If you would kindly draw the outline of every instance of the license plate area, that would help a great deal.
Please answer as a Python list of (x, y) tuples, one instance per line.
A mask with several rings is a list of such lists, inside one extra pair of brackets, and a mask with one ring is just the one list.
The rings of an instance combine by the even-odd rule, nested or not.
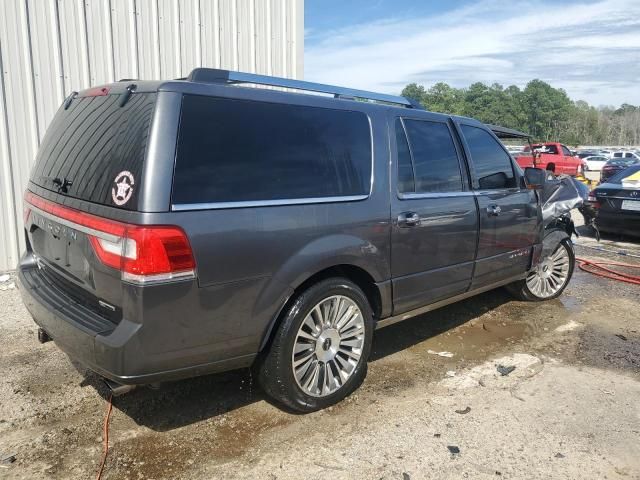
[(623, 200), (621, 204), (621, 209), (624, 210), (639, 211), (640, 213), (640, 200)]

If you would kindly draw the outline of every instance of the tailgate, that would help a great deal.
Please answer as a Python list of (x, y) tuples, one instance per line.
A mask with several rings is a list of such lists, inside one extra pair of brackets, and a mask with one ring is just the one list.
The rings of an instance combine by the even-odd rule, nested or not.
[[(101, 228), (96, 222), (97, 217), (90, 214), (93, 204), (124, 210), (137, 211), (150, 127), (157, 98), (156, 92), (135, 93), (134, 85), (130, 91), (125, 91), (120, 84), (90, 89), (67, 99), (57, 112), (40, 146), (30, 178), (30, 189), (25, 196), (25, 225), (29, 248), (35, 255), (44, 284), (57, 294), (58, 303), (64, 294), (69, 301), (81, 304), (115, 321), (121, 319), (122, 293), (121, 273), (96, 257), (95, 230)], [(47, 191), (58, 193), (55, 203), (33, 193), (54, 198)], [(104, 218), (101, 222), (109, 227), (110, 219)], [(101, 233), (101, 237), (109, 238), (109, 234)]]
[(80, 305), (116, 324), (122, 319), (122, 285), (119, 271), (107, 267), (99, 261), (89, 239), (89, 229), (59, 216), (50, 203), (28, 192), (25, 197), (26, 225), (28, 248), (35, 256), (38, 268), (37, 277), (33, 278), (34, 283), (43, 295), (50, 292), (47, 296), (48, 303), (57, 308), (64, 307), (65, 302)]

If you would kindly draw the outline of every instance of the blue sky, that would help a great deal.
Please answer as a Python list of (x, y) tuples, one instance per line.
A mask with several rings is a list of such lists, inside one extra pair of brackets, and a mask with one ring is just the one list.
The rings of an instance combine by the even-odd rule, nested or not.
[(397, 94), (407, 83), (414, 82), (428, 86), (441, 80), (457, 87), (463, 87), (477, 81), (523, 86), (534, 77), (566, 90), (573, 100), (583, 99), (594, 105), (618, 105), (624, 102), (640, 105), (640, 0), (549, 1), (529, 0), (432, 1), (426, 0), (305, 0), (305, 79)]

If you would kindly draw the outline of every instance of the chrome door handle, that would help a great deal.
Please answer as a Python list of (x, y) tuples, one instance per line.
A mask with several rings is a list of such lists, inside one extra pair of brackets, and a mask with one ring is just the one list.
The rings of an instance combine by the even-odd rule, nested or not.
[(498, 205), (493, 204), (495, 205), (491, 205), (487, 206), (486, 210), (489, 216), (499, 216), (501, 212), (501, 207)]
[(405, 212), (398, 215), (397, 223), (401, 227), (410, 227), (418, 225), (420, 222), (420, 217), (417, 213), (413, 212)]

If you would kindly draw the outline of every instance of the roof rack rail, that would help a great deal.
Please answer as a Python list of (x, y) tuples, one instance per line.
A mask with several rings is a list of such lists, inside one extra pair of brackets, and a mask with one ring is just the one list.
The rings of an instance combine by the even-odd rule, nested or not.
[(414, 100), (403, 97), (335, 86), (285, 78), (242, 72), (208, 68), (197, 68), (192, 70), (186, 79), (187, 81), (203, 83), (226, 83), (231, 84), (248, 83), (324, 93), (331, 94), (336, 98), (353, 99), (363, 99), (392, 104), (402, 105), (408, 108), (423, 108)]

